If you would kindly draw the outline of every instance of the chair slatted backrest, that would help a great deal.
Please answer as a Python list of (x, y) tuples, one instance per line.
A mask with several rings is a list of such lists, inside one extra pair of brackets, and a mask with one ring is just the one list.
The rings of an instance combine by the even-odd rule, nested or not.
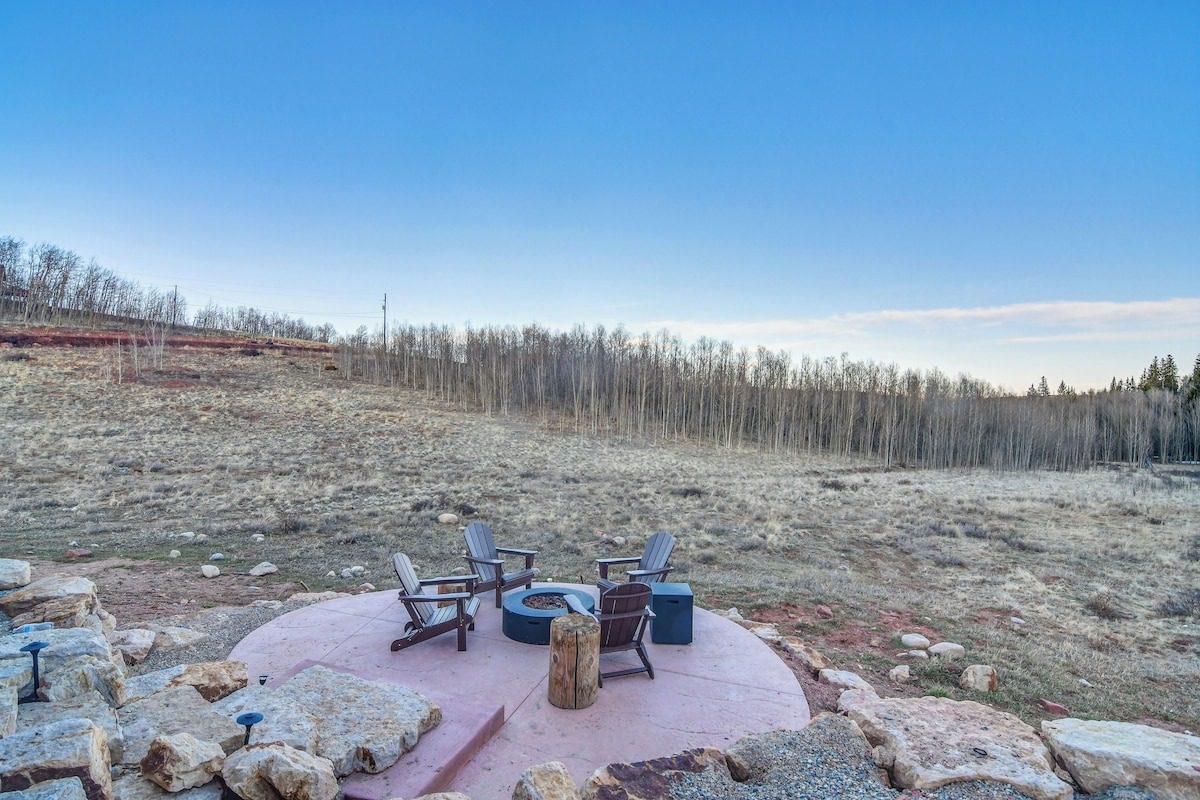
[[(396, 553), (393, 557), (393, 565), (397, 576), (400, 581), (405, 595), (410, 597), (425, 596), (425, 588), (420, 584), (413, 566), (407, 555), (403, 553)], [(429, 616), (435, 609), (435, 605), (430, 603), (414, 603), (408, 607), (415, 611), (422, 624), (427, 621)]]
[[(669, 533), (660, 531), (655, 533), (647, 540), (641, 560), (639, 569), (648, 570), (657, 570), (667, 566), (677, 539)], [(664, 580), (664, 575), (655, 575), (642, 578), (642, 582), (658, 582)]]
[[(637, 612), (647, 607), (651, 598), (651, 589), (646, 583), (632, 582), (618, 585), (601, 595), (600, 606), (600, 615), (621, 614)], [(617, 619), (610, 619), (601, 621), (600, 644), (602, 648), (625, 645), (633, 641), (645, 618), (641, 616), (630, 616)]]
[[(468, 553), (475, 558), (494, 560), (498, 558), (498, 554), (495, 544), (492, 530), (486, 523), (478, 522), (472, 522), (467, 527), (464, 533)], [(480, 577), (483, 584), (501, 578), (499, 570), (495, 566), (483, 564), (473, 564), (474, 570)]]

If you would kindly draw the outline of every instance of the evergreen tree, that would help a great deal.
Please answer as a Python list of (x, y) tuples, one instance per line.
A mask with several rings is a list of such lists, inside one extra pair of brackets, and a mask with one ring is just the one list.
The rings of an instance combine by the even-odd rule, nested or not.
[(1042, 376), (1038, 386), (1038, 395), (1042, 397), (1046, 397), (1050, 396), (1050, 392), (1047, 381), (1045, 376)]
[(1162, 388), (1174, 393), (1179, 391), (1179, 378), (1177, 366), (1171, 354), (1167, 354), (1162, 363), (1161, 370), (1161, 380)]

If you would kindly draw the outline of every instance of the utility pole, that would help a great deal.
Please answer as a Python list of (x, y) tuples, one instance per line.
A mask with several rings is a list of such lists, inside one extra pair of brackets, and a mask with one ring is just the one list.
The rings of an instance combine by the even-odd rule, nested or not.
[(383, 297), (383, 346), (384, 352), (386, 355), (388, 343), (387, 314), (387, 294), (385, 293)]

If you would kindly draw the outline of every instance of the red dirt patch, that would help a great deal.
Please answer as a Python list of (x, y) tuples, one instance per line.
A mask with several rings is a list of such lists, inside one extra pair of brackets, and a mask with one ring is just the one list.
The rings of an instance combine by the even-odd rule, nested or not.
[[(131, 333), (123, 331), (89, 330), (69, 328), (25, 327), (0, 327), (0, 344), (12, 347), (104, 347), (119, 343), (128, 344), (131, 339)], [(262, 340), (225, 335), (206, 336), (192, 333), (179, 333), (166, 335), (166, 345), (174, 347), (194, 347), (224, 349), (244, 349), (250, 347), (282, 352), (302, 352), (331, 353), (334, 349), (333, 344), (295, 340)], [(139, 343), (146, 343), (146, 337), (134, 334)]]
[(95, 582), (104, 608), (115, 616), (120, 627), (165, 616), (188, 613), (207, 607), (248, 605), (256, 600), (284, 599), (292, 593), (304, 590), (299, 584), (285, 581), (272, 582), (270, 577), (257, 578), (227, 572), (230, 568), (223, 565), (222, 575), (213, 579), (202, 578), (196, 565), (172, 566), (121, 558), (109, 558), (97, 560), (64, 562), (32, 561), (35, 577), (57, 574), (85, 576)]

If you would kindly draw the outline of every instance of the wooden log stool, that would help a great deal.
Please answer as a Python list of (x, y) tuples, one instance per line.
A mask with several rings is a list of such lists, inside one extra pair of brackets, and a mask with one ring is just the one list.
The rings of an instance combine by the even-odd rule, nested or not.
[(582, 709), (590, 706), (597, 700), (599, 673), (600, 624), (593, 616), (585, 614), (566, 614), (553, 620), (550, 627), (550, 656), (548, 690), (548, 699), (552, 705), (565, 709)]

